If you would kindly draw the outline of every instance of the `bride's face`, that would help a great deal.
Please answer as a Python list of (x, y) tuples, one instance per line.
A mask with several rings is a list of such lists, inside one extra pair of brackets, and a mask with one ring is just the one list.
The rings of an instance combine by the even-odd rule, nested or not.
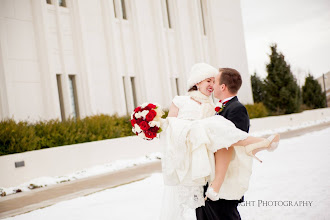
[(215, 79), (215, 77), (210, 77), (212, 78), (208, 78), (198, 83), (197, 84), (198, 90), (202, 93), (207, 96), (210, 96), (212, 93), (214, 89)]

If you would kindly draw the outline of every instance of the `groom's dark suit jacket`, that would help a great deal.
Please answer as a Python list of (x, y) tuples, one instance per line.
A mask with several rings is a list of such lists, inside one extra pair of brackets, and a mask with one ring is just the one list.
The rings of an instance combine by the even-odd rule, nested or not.
[(228, 101), (223, 109), (220, 113), (220, 115), (234, 123), (237, 128), (246, 132), (249, 132), (250, 121), (249, 118), (246, 108), (239, 102), (237, 96), (235, 96), (230, 100)]
[[(208, 199), (205, 202), (205, 206), (200, 207), (196, 209), (197, 220), (236, 220), (241, 219), (237, 208), (237, 204), (244, 201), (244, 196), (239, 200), (229, 200), (221, 199), (217, 201), (212, 201)], [(246, 108), (238, 100), (237, 95), (230, 100), (226, 104), (222, 111), (216, 115), (221, 115), (225, 118), (233, 122), (237, 128), (246, 132), (249, 132), (250, 122), (249, 117)], [(204, 187), (204, 193), (207, 188), (207, 186)]]

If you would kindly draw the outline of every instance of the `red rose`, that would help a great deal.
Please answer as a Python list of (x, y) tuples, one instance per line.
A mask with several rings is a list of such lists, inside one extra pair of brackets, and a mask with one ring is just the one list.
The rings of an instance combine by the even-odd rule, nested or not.
[(148, 107), (152, 109), (155, 109), (156, 107), (157, 106), (151, 103), (147, 105), (149, 106)]
[(156, 127), (151, 127), (149, 130), (150, 132), (157, 133), (159, 129), (159, 127), (158, 127), (154, 126)]
[(136, 107), (134, 111), (135, 113), (141, 111), (141, 107), (139, 106), (137, 108)]
[(158, 135), (156, 134), (158, 133), (150, 132), (152, 136), (150, 137), (154, 138)]
[(156, 111), (152, 110), (150, 110), (148, 114), (146, 116), (146, 120), (148, 121), (152, 121), (155, 117), (157, 115)]
[(222, 109), (218, 106), (218, 107), (215, 108), (215, 111), (218, 112)]
[(140, 124), (143, 120), (142, 118), (141, 118), (137, 119), (136, 118), (136, 122), (139, 126)]
[(154, 139), (157, 135), (158, 134), (150, 131), (146, 131), (145, 134), (146, 137), (149, 138), (153, 139), (153, 137)]
[(142, 109), (144, 110), (148, 110), (148, 111), (152, 109), (150, 107), (146, 106), (146, 107)]
[(131, 122), (132, 127), (134, 127), (135, 123), (136, 125), (136, 120), (134, 119), (132, 119)]
[(145, 131), (149, 129), (150, 128), (147, 122), (143, 121), (139, 124), (139, 125), (142, 130)]

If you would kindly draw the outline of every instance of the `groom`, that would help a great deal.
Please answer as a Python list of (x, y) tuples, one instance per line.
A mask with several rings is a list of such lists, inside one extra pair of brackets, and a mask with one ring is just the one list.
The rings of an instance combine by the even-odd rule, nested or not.
[[(236, 127), (246, 132), (249, 132), (249, 117), (246, 108), (238, 101), (237, 94), (242, 84), (241, 74), (237, 70), (229, 68), (220, 68), (218, 74), (215, 79), (214, 92), (215, 98), (222, 100), (223, 106), (224, 106), (221, 112), (216, 115), (221, 115), (234, 123)], [(241, 218), (237, 208), (238, 204), (244, 200), (244, 196), (242, 195), (241, 199), (237, 200), (225, 199), (221, 199), (217, 201), (212, 201), (208, 199), (205, 201), (205, 205), (196, 209), (197, 220), (237, 220)], [(216, 161), (221, 161), (221, 173), (224, 179), (223, 186), (226, 181), (230, 181), (239, 182), (238, 175), (231, 177), (225, 178), (226, 173), (237, 173), (238, 169), (241, 169), (237, 157), (235, 163), (234, 161), (235, 149), (231, 146), (228, 150), (224, 148), (219, 150), (220, 159)], [(247, 170), (247, 177), (245, 180), (244, 186), (248, 187), (248, 181), (250, 176), (249, 172), (253, 163), (248, 161), (245, 165), (245, 169)], [(229, 190), (236, 190), (235, 187), (239, 187), (239, 183), (238, 185)], [(207, 189), (206, 185), (203, 192)], [(230, 192), (226, 192), (226, 194), (230, 194)], [(233, 166), (230, 166), (231, 161)]]

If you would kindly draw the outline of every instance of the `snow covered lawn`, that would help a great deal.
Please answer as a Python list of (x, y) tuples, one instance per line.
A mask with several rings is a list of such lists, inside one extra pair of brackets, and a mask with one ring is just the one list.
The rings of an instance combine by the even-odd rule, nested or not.
[[(282, 140), (278, 149), (272, 153), (266, 152), (260, 152), (257, 156), (263, 160), (262, 164), (254, 161), (252, 177), (250, 183), (250, 188), (245, 195), (246, 202), (238, 208), (243, 220), (288, 219), (330, 219), (330, 172), (329, 168), (330, 148), (330, 127), (324, 130), (289, 139)], [(100, 192), (91, 195), (62, 202), (58, 204), (8, 219), (17, 220), (39, 220), (82, 219), (141, 220), (156, 220), (158, 216), (161, 204), (162, 188), (162, 174), (155, 174), (147, 179)]]

